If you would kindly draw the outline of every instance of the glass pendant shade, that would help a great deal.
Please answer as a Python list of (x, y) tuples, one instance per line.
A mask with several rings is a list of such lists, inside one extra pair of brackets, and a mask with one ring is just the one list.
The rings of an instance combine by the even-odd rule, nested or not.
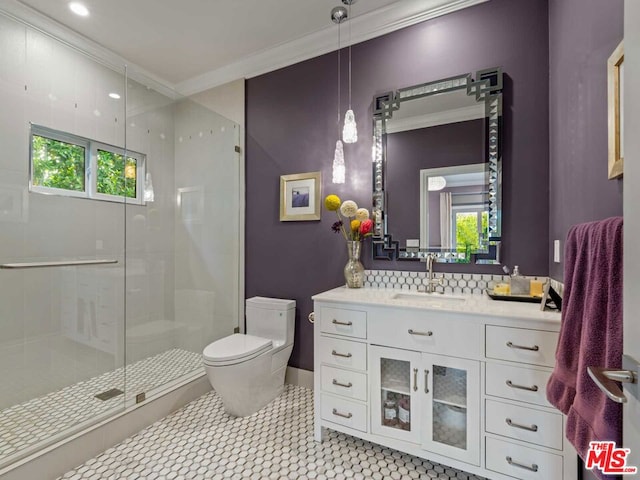
[(350, 109), (346, 112), (344, 121), (343, 132), (343, 139), (344, 143), (353, 143), (357, 142), (357, 128), (354, 111)]
[(345, 167), (343, 145), (341, 140), (336, 141), (336, 146), (334, 156), (332, 174), (332, 182), (336, 184), (340, 184), (345, 183)]
[(445, 178), (441, 176), (436, 176), (432, 177), (428, 177), (428, 191), (437, 191), (441, 190), (445, 187), (447, 183)]

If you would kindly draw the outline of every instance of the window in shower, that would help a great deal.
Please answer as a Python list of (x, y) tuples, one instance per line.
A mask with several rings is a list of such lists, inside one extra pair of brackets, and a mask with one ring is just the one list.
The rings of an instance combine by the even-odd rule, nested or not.
[(31, 190), (35, 192), (112, 201), (143, 204), (143, 194), (145, 162), (145, 155), (102, 143), (74, 135), (39, 126), (31, 125)]

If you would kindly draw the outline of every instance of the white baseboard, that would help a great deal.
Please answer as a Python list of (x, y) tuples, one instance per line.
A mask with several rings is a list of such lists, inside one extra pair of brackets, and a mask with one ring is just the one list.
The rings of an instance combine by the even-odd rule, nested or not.
[(312, 371), (297, 368), (288, 366), (286, 371), (285, 382), (289, 384), (300, 386), (310, 389), (314, 389), (314, 372)]
[(55, 444), (0, 471), (0, 480), (22, 480), (27, 479), (52, 480), (145, 428), (160, 419), (166, 416), (211, 390), (211, 386), (206, 376), (202, 375), (196, 379), (145, 403), (89, 428), (64, 441)]

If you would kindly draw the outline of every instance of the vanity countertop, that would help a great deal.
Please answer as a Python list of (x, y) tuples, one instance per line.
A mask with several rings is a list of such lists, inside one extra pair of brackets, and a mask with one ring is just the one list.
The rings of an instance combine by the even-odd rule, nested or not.
[(348, 303), (355, 303), (374, 306), (401, 308), (414, 308), (435, 311), (497, 317), (504, 317), (512, 319), (533, 320), (540, 322), (553, 324), (558, 328), (562, 316), (558, 312), (540, 310), (540, 304), (493, 300), (485, 294), (481, 295), (460, 294), (450, 295), (431, 294), (395, 289), (364, 288), (354, 289), (343, 286), (317, 294), (312, 297), (313, 301)]

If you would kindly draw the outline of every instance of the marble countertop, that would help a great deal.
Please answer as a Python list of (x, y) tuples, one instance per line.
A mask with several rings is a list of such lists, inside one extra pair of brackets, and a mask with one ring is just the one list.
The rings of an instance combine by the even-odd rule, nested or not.
[(561, 318), (560, 312), (548, 311), (540, 311), (540, 303), (530, 303), (494, 300), (485, 295), (458, 294), (454, 295), (429, 294), (396, 289), (387, 289), (369, 288), (351, 289), (343, 286), (317, 294), (312, 297), (313, 301), (334, 302), (350, 302), (374, 306), (410, 308), (415, 308), (435, 311), (509, 318), (513, 319), (534, 320), (553, 323), (559, 325)]

